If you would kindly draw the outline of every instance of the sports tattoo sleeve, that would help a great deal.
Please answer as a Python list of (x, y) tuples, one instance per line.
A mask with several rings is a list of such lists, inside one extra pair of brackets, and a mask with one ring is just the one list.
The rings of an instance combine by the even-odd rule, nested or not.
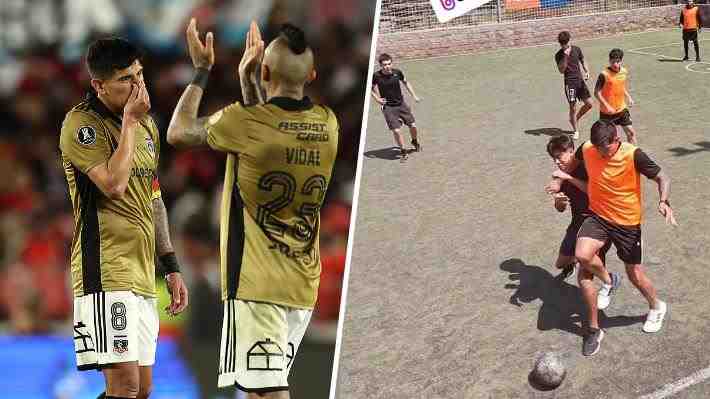
[(244, 106), (245, 105), (264, 104), (264, 97), (260, 87), (257, 82), (253, 82), (247, 77), (240, 77), (240, 84), (242, 92)]
[(178, 146), (197, 146), (206, 144), (207, 132), (204, 118), (197, 118), (197, 114), (203, 93), (203, 89), (197, 85), (191, 84), (186, 87), (176, 107), (168, 128), (168, 142), (173, 145)]
[(153, 218), (155, 231), (156, 251), (156, 255), (160, 257), (161, 256), (174, 251), (170, 238), (168, 218), (167, 211), (162, 198), (157, 198), (152, 201), (153, 211)]

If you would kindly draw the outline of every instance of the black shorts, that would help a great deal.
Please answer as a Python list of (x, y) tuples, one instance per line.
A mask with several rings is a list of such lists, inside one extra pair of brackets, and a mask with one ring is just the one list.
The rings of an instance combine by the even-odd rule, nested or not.
[(415, 122), (414, 114), (406, 103), (403, 102), (399, 105), (383, 105), (382, 109), (385, 120), (390, 130), (394, 130), (400, 128), (404, 122), (408, 126), (412, 126)]
[(698, 39), (698, 31), (696, 30), (683, 30), (682, 35), (683, 40), (686, 41), (697, 41)]
[(642, 260), (642, 242), (640, 225), (632, 226), (623, 226), (608, 221), (596, 215), (586, 218), (579, 230), (578, 237), (585, 237), (597, 240), (602, 241), (607, 245), (612, 242), (617, 250), (618, 257), (626, 264), (640, 264)]
[(577, 83), (565, 83), (564, 88), (566, 97), (570, 105), (571, 104), (575, 104), (578, 100), (583, 101), (590, 98), (591, 95), (584, 81)]
[[(565, 235), (560, 246), (559, 253), (564, 256), (573, 257), (575, 256), (576, 242), (580, 228), (587, 217), (574, 217), (567, 228)], [(609, 249), (610, 249), (611, 243), (607, 242), (598, 253), (603, 263), (605, 263), (605, 256)]]
[(616, 114), (608, 114), (600, 113), (599, 119), (613, 124), (619, 126), (631, 126), (632, 124), (628, 108), (625, 108), (624, 110)]

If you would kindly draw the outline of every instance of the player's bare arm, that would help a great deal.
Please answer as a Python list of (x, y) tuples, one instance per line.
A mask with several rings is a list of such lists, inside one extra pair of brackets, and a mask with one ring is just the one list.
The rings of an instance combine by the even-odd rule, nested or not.
[(634, 101), (629, 92), (625, 88), (624, 93), (627, 99), (629, 106), (633, 106), (635, 102)]
[(239, 65), (239, 75), (244, 104), (247, 105), (260, 104), (264, 103), (264, 99), (261, 89), (258, 84), (257, 73), (259, 72), (259, 68), (264, 56), (264, 45), (259, 28), (255, 21), (252, 21), (246, 38), (245, 51)]
[(561, 170), (555, 170), (552, 174), (552, 178), (557, 178), (570, 183), (585, 193), (587, 193), (587, 183), (577, 178), (576, 178)]
[(586, 60), (582, 60), (581, 63), (580, 63), (584, 71), (584, 80), (589, 80), (590, 76), (589, 68), (586, 62)]
[(171, 302), (165, 309), (168, 314), (172, 315), (176, 315), (184, 311), (188, 304), (188, 290), (177, 267), (177, 263), (170, 237), (167, 211), (162, 198), (154, 198), (152, 202), (156, 247), (156, 254), (161, 262), (163, 267), (169, 269), (165, 276), (168, 289), (171, 295)]
[(99, 164), (88, 171), (88, 175), (92, 182), (101, 190), (103, 194), (112, 199), (118, 199), (122, 198), (127, 187), (134, 155), (135, 141), (135, 131), (138, 127), (140, 122), (150, 109), (150, 101), (144, 82), (133, 85), (123, 113), (121, 133), (116, 151), (112, 155), (105, 164)]
[(674, 216), (673, 210), (669, 203), (670, 187), (670, 179), (662, 170), (652, 179), (658, 184), (659, 198), (658, 211), (665, 219), (666, 223), (674, 226), (678, 225)]
[(594, 91), (595, 98), (602, 104), (605, 108), (610, 109), (612, 108), (609, 104), (604, 98), (601, 94), (601, 92), (605, 82), (604, 74), (600, 74), (597, 80)]
[(416, 95), (412, 86), (410, 82), (408, 80), (405, 84), (405, 86), (410, 94), (415, 100), (416, 102), (420, 102), (420, 98)]
[(192, 83), (188, 85), (177, 104), (167, 131), (167, 142), (177, 147), (186, 147), (197, 146), (206, 144), (207, 132), (204, 119), (198, 119), (197, 114), (206, 83), (207, 77), (214, 63), (213, 36), (211, 32), (206, 33), (204, 45), (199, 37), (195, 19), (193, 18), (188, 25), (186, 34), (189, 53), (196, 71), (196, 76)]
[(386, 101), (381, 97), (378, 86), (377, 85), (373, 85), (372, 87), (371, 94), (372, 96), (379, 104), (384, 105), (385, 105)]

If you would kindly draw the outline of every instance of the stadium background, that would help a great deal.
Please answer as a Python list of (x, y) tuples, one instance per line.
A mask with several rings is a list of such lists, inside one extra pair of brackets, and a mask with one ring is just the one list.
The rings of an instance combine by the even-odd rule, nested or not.
[[(140, 45), (145, 51), (144, 67), (154, 115), (163, 136), (159, 175), (163, 197), (169, 212), (173, 241), (190, 293), (190, 306), (184, 316), (170, 320), (162, 314), (160, 340), (153, 398), (233, 397), (235, 393), (215, 392), (221, 308), (218, 298), (218, 205), (224, 158), (208, 150), (176, 152), (164, 141), (165, 129), (177, 100), (192, 75), (192, 66), (183, 45), (185, 24), (191, 15), (197, 17), (200, 31), (215, 31), (217, 60), (201, 108), (201, 116), (241, 98), (235, 70), (242, 53), (244, 36), (251, 18), (258, 20), (266, 39), (271, 39), (282, 22), (291, 22), (304, 27), (315, 50), (319, 79), (306, 91), (315, 101), (330, 105), (338, 115), (341, 129), (339, 159), (322, 213), (323, 273), (316, 312), (290, 380), (296, 397), (327, 397), (330, 379), (353, 188), (375, 2), (318, 0), (299, 2), (283, 0), (238, 1), (204, 0), (157, 1), (125, 0), (3, 0), (0, 9), (0, 170), (5, 176), (0, 179), (0, 363), (6, 365), (0, 383), (3, 398), (95, 398), (102, 388), (101, 373), (76, 373), (73, 353), (68, 252), (72, 231), (73, 218), (58, 154), (58, 132), (65, 113), (82, 98), (89, 85), (82, 58), (88, 43), (95, 37), (118, 34)], [(161, 309), (168, 302), (165, 287), (160, 285)]]

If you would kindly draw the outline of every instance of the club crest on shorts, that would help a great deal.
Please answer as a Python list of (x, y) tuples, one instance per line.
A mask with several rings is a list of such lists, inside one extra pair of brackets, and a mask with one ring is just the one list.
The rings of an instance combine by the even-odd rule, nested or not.
[(285, 357), (282, 349), (277, 343), (268, 338), (264, 341), (258, 341), (251, 347), (247, 353), (247, 370), (264, 370), (279, 371), (285, 369), (284, 361)]
[(96, 140), (96, 133), (92, 126), (83, 126), (77, 129), (77, 142), (85, 146), (89, 146), (95, 144)]
[(113, 349), (114, 353), (118, 354), (122, 354), (128, 351), (128, 341), (127, 339), (119, 338), (115, 338), (113, 342)]

